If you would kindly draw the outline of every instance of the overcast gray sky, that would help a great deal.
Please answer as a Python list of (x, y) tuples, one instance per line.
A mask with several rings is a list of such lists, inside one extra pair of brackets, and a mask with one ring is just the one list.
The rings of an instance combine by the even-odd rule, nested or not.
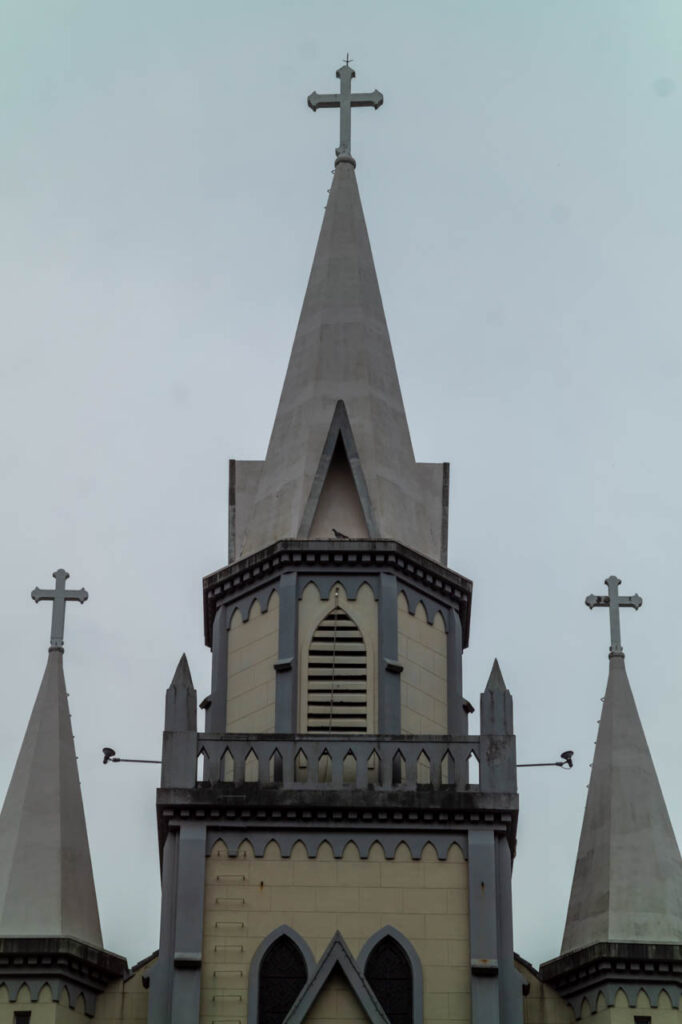
[(576, 751), (576, 769), (520, 771), (521, 814), (515, 874), (515, 947), (534, 963), (558, 955), (608, 664), (608, 615), (582, 603), (612, 572), (645, 598), (641, 611), (622, 613), (629, 675), (677, 834), (682, 830), (679, 754), (682, 485), (680, 481), (682, 77), (682, 13), (676, 0), (503, 0), (291, 2), (4, 0), (0, 6), (0, 204), (3, 535), (0, 796), (4, 794), (44, 667), (51, 615), (29, 595), (63, 565), (91, 600), (68, 608), (65, 663), (105, 944), (134, 963), (158, 945), (159, 879), (154, 804), (157, 768), (101, 764), (101, 747), (110, 743), (122, 756), (159, 757), (165, 692), (180, 654), (186, 650), (200, 697), (209, 690), (210, 659), (202, 639), (201, 578), (227, 561), (227, 461), (264, 455), (322, 217), (338, 133), (337, 113), (307, 109), (307, 93), (336, 89), (335, 70), (348, 49), (355, 62), (357, 90), (382, 90), (385, 106), (353, 115), (353, 152), (417, 458), (452, 462), (450, 566), (475, 581), (471, 645), (465, 656), (465, 693), (475, 704), (496, 655), (514, 697), (519, 760), (553, 759), (568, 746)]

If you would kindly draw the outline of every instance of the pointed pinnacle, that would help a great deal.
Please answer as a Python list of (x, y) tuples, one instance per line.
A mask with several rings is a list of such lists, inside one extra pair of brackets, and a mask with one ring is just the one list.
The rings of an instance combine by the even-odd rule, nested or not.
[(183, 653), (179, 661), (170, 686), (178, 690), (183, 689), (194, 690), (189, 664), (185, 653)]
[(494, 661), (486, 688), (486, 692), (507, 692), (507, 688), (504, 681), (499, 664), (497, 659), (495, 657)]

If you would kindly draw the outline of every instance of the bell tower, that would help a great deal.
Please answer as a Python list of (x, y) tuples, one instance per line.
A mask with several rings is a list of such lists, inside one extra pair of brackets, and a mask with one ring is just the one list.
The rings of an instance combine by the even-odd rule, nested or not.
[(349, 145), (351, 111), (354, 106), (382, 106), (381, 93), (352, 94), (353, 70), (348, 62), (339, 69), (340, 93), (309, 96), (310, 109), (340, 108), (341, 132), (334, 177), (267, 453), (262, 461), (230, 462), (228, 564), (204, 579), (205, 640), (212, 651), (212, 684), (202, 733), (197, 729), (197, 699), (186, 659), (181, 660), (167, 697), (161, 788), (157, 798), (163, 893), (159, 960), (151, 975), (149, 1020), (155, 1024), (219, 1021), (246, 1024), (335, 1020), (420, 1024), (446, 1020), (493, 1024), (520, 1024), (521, 979), (514, 968), (511, 921), (511, 871), (518, 805), (511, 698), (496, 662), (481, 698), (481, 734), (469, 736), (462, 687), (462, 653), (468, 642), (473, 584), (447, 566), (449, 466), (415, 461)]

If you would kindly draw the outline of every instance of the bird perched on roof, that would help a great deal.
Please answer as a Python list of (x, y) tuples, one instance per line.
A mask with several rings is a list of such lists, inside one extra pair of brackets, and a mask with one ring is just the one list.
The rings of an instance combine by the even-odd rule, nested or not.
[(351, 539), (348, 536), (334, 528), (332, 528), (332, 533), (335, 539), (340, 539), (347, 540)]

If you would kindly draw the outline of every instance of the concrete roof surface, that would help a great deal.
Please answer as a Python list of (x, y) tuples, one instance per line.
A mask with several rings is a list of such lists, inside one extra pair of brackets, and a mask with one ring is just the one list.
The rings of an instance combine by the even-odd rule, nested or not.
[(342, 161), (337, 164), (267, 454), (260, 470), (253, 461), (236, 475), (237, 487), (243, 479), (243, 494), (236, 493), (237, 521), (244, 524), (235, 542), (235, 555), (239, 559), (281, 539), (298, 537), (338, 401), (343, 401), (367, 488), (376, 537), (397, 540), (439, 561), (443, 551), (443, 464), (416, 464), (353, 165)]
[(562, 948), (562, 954), (603, 941), (659, 943), (682, 942), (682, 866), (679, 850), (629, 683), (623, 656), (612, 655), (588, 792)]
[(45, 936), (74, 938), (95, 947), (102, 947), (100, 924), (62, 662), (63, 652), (55, 649), (49, 651), (47, 664), (0, 816), (0, 936), (11, 937)]

